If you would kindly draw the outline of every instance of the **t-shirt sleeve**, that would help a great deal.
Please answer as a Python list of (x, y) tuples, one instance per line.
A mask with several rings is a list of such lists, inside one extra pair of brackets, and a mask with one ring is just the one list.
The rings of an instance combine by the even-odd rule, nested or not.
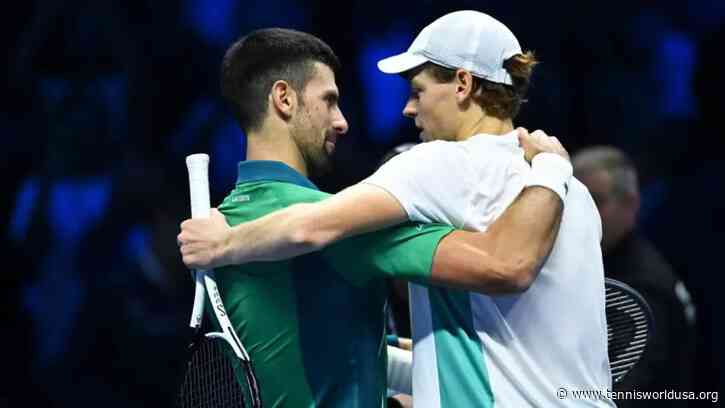
[(323, 257), (350, 282), (363, 286), (373, 279), (394, 278), (403, 279), (423, 284), (427, 283), (430, 279), (433, 260), (439, 242), (454, 229), (449, 226), (438, 224), (423, 224), (408, 223), (370, 233), (348, 238), (332, 245), (323, 250)]
[(464, 224), (471, 193), (471, 186), (475, 185), (475, 172), (466, 156), (465, 150), (455, 143), (439, 141), (434, 141), (421, 144), (406, 152), (400, 154), (389, 161), (363, 182), (383, 188), (396, 198), (407, 213), (410, 220), (417, 222), (439, 222), (462, 228)]

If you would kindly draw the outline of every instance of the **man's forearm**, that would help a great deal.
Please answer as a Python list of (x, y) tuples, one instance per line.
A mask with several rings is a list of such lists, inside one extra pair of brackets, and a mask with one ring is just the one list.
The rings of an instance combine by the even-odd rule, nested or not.
[(278, 261), (319, 250), (343, 238), (377, 230), (403, 222), (407, 219), (407, 215), (395, 198), (381, 188), (364, 184), (357, 184), (325, 200), (314, 203), (299, 203), (247, 223), (243, 223), (233, 227), (225, 244), (222, 257), (225, 265), (257, 261)]
[(278, 261), (316, 251), (323, 247), (327, 243), (336, 239), (332, 231), (322, 239), (322, 235), (326, 231), (321, 231), (317, 234), (310, 234), (315, 223), (313, 208), (314, 204), (300, 203), (272, 213), (253, 221), (240, 224), (232, 228), (224, 247), (222, 258), (225, 265), (259, 261)]

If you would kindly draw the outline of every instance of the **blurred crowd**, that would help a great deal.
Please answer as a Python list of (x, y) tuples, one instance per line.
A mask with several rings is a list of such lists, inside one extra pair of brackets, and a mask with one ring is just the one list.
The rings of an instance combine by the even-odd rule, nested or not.
[[(218, 72), (223, 50), (238, 36), (258, 27), (285, 26), (315, 33), (330, 44), (344, 64), (340, 82), (342, 108), (350, 123), (350, 133), (337, 145), (335, 171), (317, 184), (332, 193), (371, 174), (389, 148), (417, 139), (416, 131), (397, 111), (408, 93), (403, 79), (384, 77), (375, 71), (376, 56), (397, 52), (414, 37), (416, 30), (449, 10), (475, 8), (495, 16), (516, 32), (524, 48), (534, 50), (541, 61), (529, 92), (532, 108), (524, 105), (516, 125), (556, 135), (574, 156), (577, 175), (593, 192), (605, 225), (606, 273), (639, 289), (652, 304), (659, 325), (654, 347), (628, 387), (705, 391), (723, 390), (724, 332), (716, 316), (723, 307), (720, 253), (725, 222), (722, 120), (720, 46), (725, 40), (725, 6), (707, 2), (610, 2), (605, 5), (483, 2), (352, 2), (274, 0), (251, 4), (224, 0), (59, 2), (51, 0), (19, 3), (6, 20), (5, 106), (0, 121), (4, 136), (2, 218), (4, 334), (8, 380), (0, 388), (0, 406), (60, 406), (169, 406), (183, 371), (186, 328), (193, 292), (175, 243), (179, 222), (190, 214), (184, 156), (198, 152), (210, 153), (212, 203), (218, 203), (234, 184), (237, 162), (244, 157), (245, 139), (218, 94)], [(396, 327), (404, 335), (407, 321)], [(662, 374), (676, 368), (678, 376)]]

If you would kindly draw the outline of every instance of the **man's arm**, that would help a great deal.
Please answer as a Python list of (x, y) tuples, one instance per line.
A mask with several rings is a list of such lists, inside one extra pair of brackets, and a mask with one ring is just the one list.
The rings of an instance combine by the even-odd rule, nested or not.
[(295, 204), (252, 221), (229, 227), (221, 213), (214, 209), (208, 219), (189, 219), (181, 223), (181, 233), (177, 236), (184, 262), (188, 267), (202, 269), (260, 261), (279, 261), (319, 250), (343, 238), (381, 229), (407, 221), (407, 214), (395, 198), (380, 187), (364, 184), (356, 184), (321, 202)]
[[(344, 194), (313, 204), (298, 204), (230, 229), (218, 211), (202, 223), (189, 222), (182, 225), (181, 241), (186, 236), (201, 236), (196, 244), (193, 240), (181, 246), (186, 266), (207, 268), (244, 262), (280, 260), (317, 250), (339, 239), (401, 222), (406, 219), (405, 213), (393, 197), (378, 187), (363, 184), (351, 187)], [(488, 293), (512, 293), (524, 290), (529, 286), (552, 247), (558, 230), (563, 205), (558, 195), (547, 188), (535, 186), (526, 188), (491, 226), (484, 232), (454, 231), (441, 240), (435, 255), (431, 272), (431, 283)], [(221, 234), (226, 237), (220, 240), (212, 238)], [(387, 221), (379, 214), (388, 214)], [(334, 199), (332, 206), (326, 204)]]

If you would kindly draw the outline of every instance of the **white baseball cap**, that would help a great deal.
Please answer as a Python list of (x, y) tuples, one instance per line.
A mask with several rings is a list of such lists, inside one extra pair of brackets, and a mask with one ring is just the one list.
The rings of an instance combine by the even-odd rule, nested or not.
[(522, 52), (518, 41), (512, 32), (502, 23), (488, 15), (477, 11), (466, 10), (449, 13), (439, 18), (427, 26), (420, 32), (406, 52), (380, 60), (377, 65), (382, 72), (392, 74), (402, 73), (429, 62), (448, 68), (455, 69), (461, 68), (469, 71), (475, 76), (497, 83), (512, 85), (512, 79), (503, 65), (504, 61)]

